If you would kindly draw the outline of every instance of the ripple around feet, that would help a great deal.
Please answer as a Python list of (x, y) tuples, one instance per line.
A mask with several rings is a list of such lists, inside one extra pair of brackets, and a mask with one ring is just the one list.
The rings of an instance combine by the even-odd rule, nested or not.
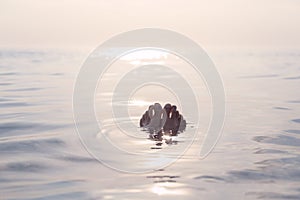
[(153, 179), (153, 183), (176, 183), (178, 178), (180, 178), (180, 176), (172, 175), (154, 175), (152, 176), (148, 176), (145, 178), (149, 179)]
[(155, 175), (151, 176), (147, 176), (147, 178), (151, 179), (158, 178), (160, 179), (164, 178), (168, 178), (173, 179), (180, 178), (180, 176), (165, 175)]

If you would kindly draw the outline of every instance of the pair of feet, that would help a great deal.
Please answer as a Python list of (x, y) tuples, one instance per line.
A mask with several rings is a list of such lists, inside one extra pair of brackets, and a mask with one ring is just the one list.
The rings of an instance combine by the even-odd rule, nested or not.
[(155, 105), (150, 105), (148, 109), (143, 115), (140, 120), (140, 127), (144, 127), (148, 129), (151, 134), (155, 134), (155, 133), (159, 135), (162, 131), (166, 134), (173, 135), (177, 135), (179, 131), (180, 132), (184, 131), (186, 127), (186, 121), (184, 120), (182, 115), (180, 114), (175, 105), (167, 104), (166, 104), (163, 109), (162, 106), (158, 103), (153, 104)]

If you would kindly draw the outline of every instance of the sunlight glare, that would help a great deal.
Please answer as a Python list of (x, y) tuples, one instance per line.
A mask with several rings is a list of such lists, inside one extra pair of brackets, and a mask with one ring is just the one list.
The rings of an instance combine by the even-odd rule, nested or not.
[(159, 50), (139, 50), (130, 53), (126, 55), (121, 57), (120, 60), (133, 61), (144, 60), (142, 59), (149, 60), (158, 60), (165, 59), (167, 58), (168, 52), (161, 51)]
[(154, 185), (151, 190), (154, 193), (160, 196), (161, 195), (183, 195), (184, 193), (184, 191), (173, 188), (167, 188), (166, 186), (159, 184), (155, 185)]
[(128, 105), (131, 106), (137, 106), (142, 107), (151, 105), (152, 103), (147, 101), (141, 100), (133, 99), (129, 101)]

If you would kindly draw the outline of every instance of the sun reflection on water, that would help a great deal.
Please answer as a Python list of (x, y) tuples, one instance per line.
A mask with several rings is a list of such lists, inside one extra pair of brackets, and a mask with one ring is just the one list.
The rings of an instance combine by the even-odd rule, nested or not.
[(154, 185), (151, 189), (151, 192), (160, 196), (163, 195), (183, 195), (187, 193), (182, 189), (179, 189), (174, 186), (179, 185), (175, 183), (171, 183), (168, 182), (164, 183), (158, 183)]

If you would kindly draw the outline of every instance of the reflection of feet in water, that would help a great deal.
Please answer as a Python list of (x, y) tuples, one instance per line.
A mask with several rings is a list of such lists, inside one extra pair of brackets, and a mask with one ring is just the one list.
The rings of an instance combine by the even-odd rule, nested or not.
[(145, 112), (140, 120), (140, 127), (145, 127), (150, 134), (149, 136), (151, 140), (160, 141), (164, 140), (167, 144), (171, 144), (173, 143), (171, 135), (172, 136), (177, 136), (179, 133), (184, 131), (186, 127), (186, 120), (184, 120), (183, 116), (180, 114), (175, 105), (167, 104), (166, 104), (163, 109), (162, 106), (158, 103), (153, 104), (155, 105), (150, 105), (147, 111)]
[(157, 132), (159, 133), (154, 133), (147, 131), (151, 134), (149, 134), (149, 138), (156, 141), (161, 141), (163, 140), (162, 136), (163, 138), (163, 132), (161, 131)]

